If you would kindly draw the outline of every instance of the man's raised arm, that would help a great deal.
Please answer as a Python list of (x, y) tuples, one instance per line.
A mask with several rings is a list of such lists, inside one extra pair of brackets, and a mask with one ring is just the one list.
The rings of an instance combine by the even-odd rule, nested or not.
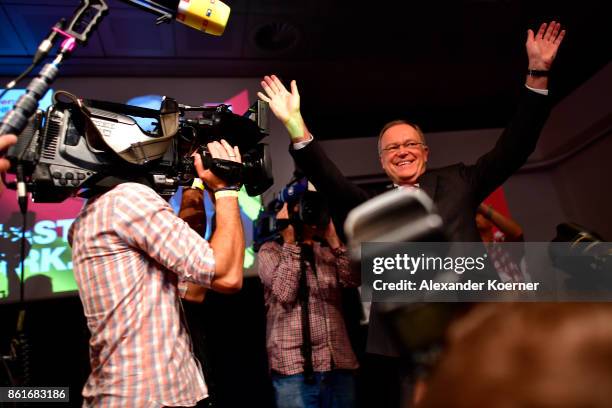
[(295, 79), (291, 83), (291, 93), (287, 90), (277, 76), (265, 76), (261, 84), (266, 94), (259, 92), (258, 97), (268, 103), (272, 112), (285, 126), (290, 136), (292, 144), (290, 151), (298, 166), (319, 191), (325, 195), (332, 204), (331, 210), (336, 226), (341, 227), (348, 211), (370, 198), (368, 194), (347, 179), (327, 156), (309, 131), (302, 117), (300, 110), (300, 97)]
[(526, 50), (529, 61), (525, 85), (528, 89), (523, 92), (518, 108), (509, 124), (501, 135), (493, 149), (478, 159), (476, 165), (466, 167), (467, 176), (476, 194), (476, 202), (480, 202), (493, 191), (502, 184), (524, 164), (535, 149), (539, 136), (549, 114), (551, 104), (548, 96), (548, 76), (560, 45), (565, 35), (565, 30), (560, 29), (561, 25), (553, 21), (549, 24), (543, 23), (536, 34), (530, 29), (527, 33)]

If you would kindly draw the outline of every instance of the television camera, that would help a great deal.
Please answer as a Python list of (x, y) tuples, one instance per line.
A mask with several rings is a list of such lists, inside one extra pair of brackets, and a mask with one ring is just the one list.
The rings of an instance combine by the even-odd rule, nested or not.
[[(249, 195), (259, 195), (273, 184), (268, 146), (260, 142), (267, 134), (267, 104), (258, 101), (242, 116), (232, 113), (228, 104), (209, 107), (183, 105), (170, 98), (163, 98), (160, 111), (110, 102), (80, 99), (62, 90), (54, 94), (53, 103), (45, 113), (38, 111), (7, 155), (14, 173), (22, 172), (34, 202), (60, 202), (75, 194), (86, 197), (99, 193), (122, 182), (131, 181), (147, 184), (163, 196), (173, 195), (179, 186), (190, 184), (196, 175), (191, 152), (201, 151), (205, 166), (218, 176), (232, 183), (243, 183)], [(206, 151), (205, 144), (223, 138), (241, 150), (243, 164), (211, 158)], [(144, 131), (133, 117), (153, 118), (155, 125), (152, 131)]]

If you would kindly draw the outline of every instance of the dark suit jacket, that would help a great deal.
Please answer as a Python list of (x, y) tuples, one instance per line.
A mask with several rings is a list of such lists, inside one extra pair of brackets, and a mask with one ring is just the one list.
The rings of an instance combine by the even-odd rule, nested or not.
[[(548, 116), (550, 108), (549, 97), (525, 89), (522, 96), (516, 113), (492, 150), (480, 157), (474, 165), (456, 164), (441, 168), (428, 170), (418, 179), (420, 186), (433, 199), (442, 218), (450, 241), (463, 242), (476, 242), (481, 240), (475, 222), (476, 211), (480, 203), (524, 164), (529, 156), (534, 150), (541, 130)], [(335, 165), (326, 155), (318, 143), (314, 140), (304, 148), (290, 151), (296, 162), (316, 188), (328, 198), (336, 227), (341, 227), (349, 211), (370, 198), (367, 193), (344, 177)], [(369, 332), (368, 351), (386, 355), (396, 355), (393, 346), (382, 331), (375, 330), (377, 315), (373, 313)], [(373, 335), (381, 338), (373, 340)]]

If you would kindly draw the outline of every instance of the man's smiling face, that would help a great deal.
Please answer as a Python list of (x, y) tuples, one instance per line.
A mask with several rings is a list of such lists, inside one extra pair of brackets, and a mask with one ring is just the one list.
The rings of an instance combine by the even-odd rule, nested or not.
[(429, 151), (422, 138), (415, 128), (407, 124), (398, 124), (388, 128), (382, 135), (380, 141), (380, 158), (382, 167), (388, 176), (395, 184), (400, 185), (413, 184), (417, 182), (419, 177), (425, 172)]

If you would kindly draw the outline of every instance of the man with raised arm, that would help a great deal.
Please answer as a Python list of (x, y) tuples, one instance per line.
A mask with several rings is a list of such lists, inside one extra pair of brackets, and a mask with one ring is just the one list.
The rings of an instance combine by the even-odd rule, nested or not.
[[(540, 133), (550, 111), (550, 99), (548, 95), (548, 75), (565, 34), (559, 23), (553, 21), (549, 24), (543, 23), (535, 34), (530, 28), (527, 33), (526, 48), (528, 63), (525, 85), (516, 113), (491, 151), (484, 154), (472, 166), (460, 163), (437, 169), (427, 169), (427, 160), (430, 152), (423, 134), (418, 126), (404, 120), (393, 121), (383, 126), (378, 138), (378, 154), (382, 168), (396, 187), (416, 187), (422, 189), (432, 198), (443, 221), (449, 240), (461, 242), (477, 242), (481, 239), (474, 219), (480, 203), (524, 164), (534, 150)], [(306, 126), (300, 111), (300, 97), (296, 82), (291, 80), (290, 93), (277, 77), (273, 75), (265, 77), (261, 83), (265, 93), (258, 92), (260, 99), (268, 102), (273, 113), (286, 127), (291, 138), (290, 152), (299, 167), (320, 192), (328, 198), (331, 212), (337, 227), (341, 228), (348, 212), (370, 198), (369, 194), (348, 180), (328, 157)], [(381, 317), (374, 307), (370, 316), (367, 345), (367, 352), (388, 356), (399, 356), (399, 351), (381, 321)], [(403, 385), (403, 399), (409, 398)]]
[[(418, 126), (403, 120), (392, 121), (384, 126), (379, 134), (378, 152), (382, 168), (395, 186), (417, 186), (424, 190), (434, 200), (447, 228), (451, 241), (480, 241), (479, 234), (474, 221), (478, 206), (486, 197), (522, 166), (533, 151), (550, 109), (548, 94), (548, 74), (566, 31), (560, 29), (560, 24), (553, 21), (549, 24), (543, 23), (537, 33), (528, 30), (526, 49), (529, 61), (524, 91), (514, 117), (492, 150), (480, 157), (474, 166), (460, 163), (439, 169), (427, 169), (427, 161), (430, 152), (423, 134)], [(318, 190), (327, 196), (333, 207), (336, 225), (341, 226), (347, 213), (353, 208), (370, 198), (368, 194), (345, 178), (309, 132), (300, 112), (300, 98), (296, 82), (292, 80), (290, 93), (277, 77), (267, 75), (261, 83), (265, 93), (259, 92), (259, 97), (269, 103), (272, 112), (287, 127), (292, 143), (290, 150), (298, 166), (302, 169)]]

